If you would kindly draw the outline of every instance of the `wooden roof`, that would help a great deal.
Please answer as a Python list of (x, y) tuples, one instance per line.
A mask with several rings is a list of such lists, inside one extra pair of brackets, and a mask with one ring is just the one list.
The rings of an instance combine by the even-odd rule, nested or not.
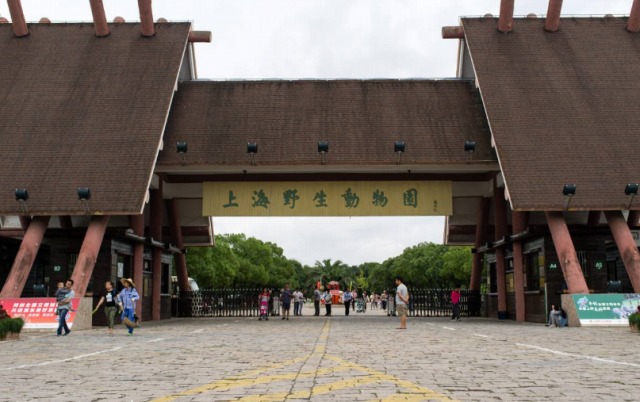
[[(640, 183), (640, 170), (637, 165), (637, 144), (640, 137), (640, 62), (640, 35), (625, 31), (627, 18), (607, 18), (562, 18), (558, 33), (544, 32), (544, 19), (515, 19), (512, 33), (505, 34), (498, 32), (496, 19), (462, 19), (466, 39), (512, 206), (516, 210), (562, 210), (564, 202), (562, 191), (564, 184), (577, 184), (577, 190), (570, 203), (570, 208), (587, 210), (626, 209), (628, 198), (624, 193), (626, 183)], [(640, 197), (633, 202), (632, 209), (640, 209)]]
[(97, 39), (91, 23), (71, 24), (29, 24), (30, 35), (23, 38), (14, 38), (11, 24), (0, 24), (0, 139), (2, 146), (0, 166), (0, 214), (15, 214), (20, 210), (14, 196), (14, 188), (26, 188), (29, 194), (28, 209), (32, 215), (64, 215), (85, 213), (77, 195), (77, 187), (89, 187), (92, 194), (89, 206), (92, 213), (117, 214), (136, 214), (142, 211), (186, 46), (190, 23), (174, 23), (156, 24), (156, 35), (149, 38), (140, 36), (140, 24), (110, 24), (111, 35)]

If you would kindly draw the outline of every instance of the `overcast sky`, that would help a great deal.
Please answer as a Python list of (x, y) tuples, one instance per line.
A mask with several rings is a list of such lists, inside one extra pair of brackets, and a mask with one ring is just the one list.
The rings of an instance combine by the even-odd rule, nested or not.
[[(221, 79), (382, 78), (438, 78), (455, 76), (458, 40), (441, 40), (441, 26), (457, 25), (459, 17), (499, 13), (500, 0), (226, 0), (153, 0), (154, 19), (163, 17), (171, 21), (193, 21), (194, 29), (213, 31), (213, 42), (206, 44), (196, 44), (196, 59), (199, 78)], [(407, 217), (355, 218), (214, 218), (215, 233), (242, 233), (279, 244), (287, 257), (312, 266), (316, 260), (338, 259), (353, 265), (371, 261), (380, 262), (400, 254), (406, 248), (421, 242), (443, 243), (444, 217)], [(54, 22), (92, 21), (89, 0), (22, 0), (26, 21), (36, 21), (46, 16)], [(564, 0), (563, 15), (629, 14), (633, 0)], [(140, 20), (136, 0), (103, 0), (108, 21), (119, 15), (129, 22)], [(548, 0), (515, 0), (515, 15), (546, 14)], [(0, 0), (0, 15), (10, 19), (7, 2)]]

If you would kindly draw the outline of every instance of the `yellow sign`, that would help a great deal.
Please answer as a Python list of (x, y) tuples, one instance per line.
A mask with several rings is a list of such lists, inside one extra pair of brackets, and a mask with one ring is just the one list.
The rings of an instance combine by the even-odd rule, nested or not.
[(204, 182), (203, 187), (203, 216), (425, 216), (430, 215), (439, 216), (452, 215), (452, 198), (451, 181), (384, 181), (380, 182)]

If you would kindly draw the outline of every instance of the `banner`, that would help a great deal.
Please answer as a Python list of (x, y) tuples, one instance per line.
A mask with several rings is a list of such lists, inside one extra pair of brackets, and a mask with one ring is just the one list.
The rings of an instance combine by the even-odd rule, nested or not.
[(581, 325), (628, 325), (628, 319), (629, 315), (637, 311), (637, 307), (640, 303), (640, 294), (573, 294), (572, 296)]
[(411, 181), (337, 182), (203, 182), (203, 216), (430, 216), (445, 216), (452, 215), (452, 188), (450, 181)]
[[(10, 298), (6, 299), (0, 299), (0, 303), (12, 318), (22, 318), (25, 322), (24, 329), (57, 329), (58, 325), (58, 317), (56, 313), (56, 309), (57, 303), (55, 298)], [(67, 326), (71, 329), (76, 313), (73, 311), (69, 311), (66, 318)], [(79, 306), (80, 298), (73, 298), (71, 302), (73, 310)]]

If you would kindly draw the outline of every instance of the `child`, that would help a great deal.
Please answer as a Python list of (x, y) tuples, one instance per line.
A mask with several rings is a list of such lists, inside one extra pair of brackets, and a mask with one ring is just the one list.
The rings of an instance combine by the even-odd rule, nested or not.
[[(59, 303), (65, 299), (71, 290), (66, 288), (64, 282), (58, 282), (57, 284), (57, 288), (55, 294), (57, 304), (58, 302), (56, 309), (56, 314), (58, 311), (59, 307)], [(70, 304), (69, 309), (69, 311), (75, 312), (75, 311), (72, 306), (72, 304)]]
[(268, 308), (270, 295), (267, 289), (268, 288), (263, 288), (263, 292), (259, 295), (260, 311), (260, 316), (259, 320), (268, 320)]

